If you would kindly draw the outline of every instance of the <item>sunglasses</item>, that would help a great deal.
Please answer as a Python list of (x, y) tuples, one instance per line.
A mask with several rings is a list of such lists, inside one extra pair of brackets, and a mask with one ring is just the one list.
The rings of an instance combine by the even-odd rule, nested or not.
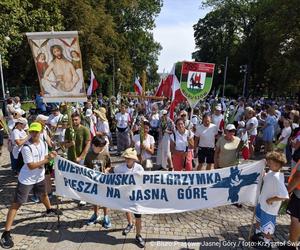
[(231, 133), (235, 133), (237, 131), (235, 130), (226, 130)]

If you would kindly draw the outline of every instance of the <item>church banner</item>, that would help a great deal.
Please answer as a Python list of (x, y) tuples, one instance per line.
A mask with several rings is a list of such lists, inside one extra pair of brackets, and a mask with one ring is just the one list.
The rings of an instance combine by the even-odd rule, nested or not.
[(40, 87), (44, 102), (60, 102), (64, 101), (71, 102), (81, 102), (87, 100), (85, 86), (83, 77), (82, 58), (79, 45), (78, 35), (78, 31), (66, 31), (62, 32), (42, 32), (26, 33), (32, 52), (39, 80)]
[(161, 171), (151, 172), (143, 172), (135, 174), (116, 174), (104, 173), (87, 168), (74, 163), (58, 156), (55, 161), (55, 176), (56, 192), (59, 196), (85, 201), (92, 204), (101, 205), (109, 208), (143, 214), (152, 214), (175, 213), (190, 211), (215, 207), (238, 203), (244, 203), (255, 205), (256, 203), (262, 179), (262, 173), (265, 166), (264, 161), (259, 161), (226, 168), (208, 171), (174, 172), (165, 172)]
[(192, 107), (195, 107), (199, 101), (203, 99), (208, 95), (210, 91), (212, 86), (215, 64), (210, 63), (196, 62), (190, 62), (184, 61), (182, 64), (180, 87), (183, 95), (185, 96)]

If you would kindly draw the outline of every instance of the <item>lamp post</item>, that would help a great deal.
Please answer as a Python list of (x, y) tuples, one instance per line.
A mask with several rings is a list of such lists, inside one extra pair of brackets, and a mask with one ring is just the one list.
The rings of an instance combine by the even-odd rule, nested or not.
[(240, 73), (244, 73), (244, 77), (243, 90), (242, 96), (245, 97), (245, 93), (247, 80), (248, 67), (247, 63), (246, 65), (241, 65), (240, 68)]
[[(2, 56), (0, 53), (0, 69), (1, 81), (2, 89), (3, 103), (5, 100), (5, 93), (4, 78), (3, 74), (2, 61)], [(10, 37), (6, 36), (5, 39), (6, 41), (10, 41), (11, 40)]]

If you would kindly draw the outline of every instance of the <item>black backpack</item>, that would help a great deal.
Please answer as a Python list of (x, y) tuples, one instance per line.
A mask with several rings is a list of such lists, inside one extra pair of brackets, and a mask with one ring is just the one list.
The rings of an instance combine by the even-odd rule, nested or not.
[[(24, 164), (24, 161), (23, 156), (21, 150), (18, 154), (18, 157), (16, 161), (16, 165), (15, 168), (18, 173), (19, 173)], [(32, 152), (32, 151), (31, 147), (27, 144), (24, 144), (22, 148), (23, 150), (23, 147), (29, 147), (30, 151)]]

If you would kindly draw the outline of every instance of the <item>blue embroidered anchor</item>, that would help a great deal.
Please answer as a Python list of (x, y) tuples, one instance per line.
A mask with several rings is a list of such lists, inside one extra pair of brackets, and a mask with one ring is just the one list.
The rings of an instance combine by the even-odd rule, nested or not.
[(246, 175), (242, 175), (241, 172), (243, 172), (237, 168), (239, 167), (231, 167), (230, 170), (230, 176), (222, 179), (221, 181), (213, 185), (212, 188), (228, 188), (229, 195), (227, 200), (233, 202), (231, 203), (235, 203), (238, 202), (239, 198), (239, 193), (242, 187), (247, 186), (258, 183), (257, 177), (261, 174), (257, 173), (254, 173)]

